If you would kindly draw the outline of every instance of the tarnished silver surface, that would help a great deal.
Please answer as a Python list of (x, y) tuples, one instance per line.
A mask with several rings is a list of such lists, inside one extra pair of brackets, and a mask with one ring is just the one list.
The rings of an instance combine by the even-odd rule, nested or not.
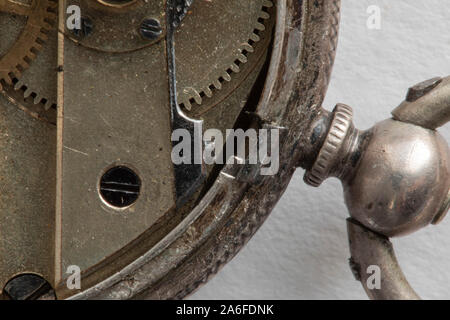
[[(407, 282), (396, 260), (388, 237), (403, 235), (413, 232), (432, 223), (437, 223), (442, 220), (449, 208), (450, 166), (450, 153), (447, 142), (435, 129), (449, 120), (450, 104), (449, 78), (432, 78), (409, 89), (406, 100), (393, 112), (394, 118), (383, 121), (366, 131), (356, 130), (351, 123), (351, 112), (347, 112), (347, 116), (342, 119), (342, 106), (338, 106), (331, 115), (324, 111), (318, 117), (315, 128), (319, 131), (316, 136), (323, 136), (320, 132), (327, 132), (314, 162), (305, 175), (305, 181), (314, 186), (318, 186), (325, 178), (331, 176), (338, 177), (343, 183), (345, 201), (351, 217), (348, 222), (352, 269), (370, 297), (376, 299), (413, 299), (418, 298)], [(375, 266), (381, 269), (381, 288), (368, 288), (367, 284), (368, 274), (365, 269), (370, 266)]]
[(392, 112), (393, 118), (401, 121), (415, 124), (430, 129), (435, 129), (445, 124), (450, 121), (450, 77), (442, 78), (436, 78), (425, 81), (414, 86), (409, 91), (406, 100)]
[(355, 173), (346, 179), (344, 183), (346, 204), (352, 217), (370, 229), (387, 236), (397, 236), (413, 232), (431, 223), (439, 212), (445, 201), (449, 189), (450, 169), (450, 157), (447, 144), (440, 134), (435, 131), (406, 123), (390, 119), (377, 124), (370, 132), (371, 137), (366, 148), (363, 152), (358, 166)]
[[(419, 297), (412, 288), (406, 279), (396, 259), (392, 244), (387, 237), (378, 234), (364, 227), (354, 220), (348, 218), (347, 225), (351, 257), (350, 262), (350, 266), (355, 277), (362, 285), (367, 294), (371, 299), (392, 300), (419, 299)], [(372, 273), (367, 271), (370, 266), (376, 266), (380, 268), (381, 281), (379, 289), (373, 288), (369, 288), (368, 283), (370, 277)]]

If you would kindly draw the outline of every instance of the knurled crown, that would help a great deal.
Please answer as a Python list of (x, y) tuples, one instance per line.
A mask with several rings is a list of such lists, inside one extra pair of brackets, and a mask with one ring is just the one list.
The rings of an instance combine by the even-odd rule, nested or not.
[(311, 186), (318, 187), (325, 179), (329, 177), (331, 171), (335, 163), (339, 156), (339, 152), (344, 144), (345, 139), (352, 125), (353, 111), (349, 106), (342, 104), (337, 104), (333, 111), (333, 118), (326, 138), (311, 169), (306, 172), (304, 177), (304, 181)]

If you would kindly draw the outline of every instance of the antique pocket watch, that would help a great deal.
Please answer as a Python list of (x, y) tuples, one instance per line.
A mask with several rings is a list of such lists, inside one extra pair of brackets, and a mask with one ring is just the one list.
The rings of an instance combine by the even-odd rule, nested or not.
[(4, 299), (160, 299), (183, 298), (207, 280), (229, 261), (259, 228), (281, 196), (297, 166), (306, 169), (305, 181), (316, 187), (329, 176), (339, 177), (344, 183), (346, 201), (351, 217), (348, 221), (352, 269), (365, 286), (365, 275), (359, 271), (373, 263), (381, 266), (384, 288), (375, 292), (365, 288), (371, 298), (394, 299), (417, 298), (401, 272), (388, 237), (408, 233), (442, 219), (449, 207), (449, 154), (447, 142), (434, 130), (450, 119), (450, 78), (434, 78), (410, 88), (405, 102), (393, 112), (393, 117), (364, 132), (353, 128), (351, 108), (339, 103), (332, 113), (321, 108), (329, 80), (337, 44), (340, 0), (238, 0), (216, 1), (192, 0), (20, 0), (0, 0), (0, 179), (0, 287)]

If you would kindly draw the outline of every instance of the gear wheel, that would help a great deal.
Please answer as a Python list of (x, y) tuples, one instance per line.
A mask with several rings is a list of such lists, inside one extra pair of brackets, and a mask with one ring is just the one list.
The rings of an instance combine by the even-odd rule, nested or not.
[[(182, 109), (198, 113), (193, 107), (202, 105), (201, 109), (207, 109), (218, 102), (210, 100), (220, 92), (220, 96), (228, 96), (246, 76), (240, 75), (240, 80), (231, 79), (241, 73), (247, 74), (253, 70), (262, 57), (270, 43), (273, 22), (271, 9), (274, 5), (272, 0), (263, 0), (244, 1), (240, 0), (230, 0), (218, 2), (194, 1), (191, 7), (190, 12), (183, 21), (178, 31), (175, 39), (179, 63), (178, 67), (178, 101)], [(188, 38), (183, 36), (183, 29), (193, 30), (194, 38)], [(236, 14), (230, 19), (230, 15), (222, 14), (230, 11), (231, 7)], [(227, 85), (233, 81), (235, 85)], [(196, 72), (192, 72), (195, 66)]]
[[(271, 37), (271, 31), (274, 24), (273, 13), (273, 0), (255, 0), (251, 1), (231, 0), (220, 2), (195, 1), (191, 3), (186, 0), (186, 8), (191, 5), (176, 34), (178, 68), (177, 73), (178, 101), (182, 109), (196, 115), (201, 115), (225, 99), (245, 81), (249, 74), (255, 71), (267, 52)], [(57, 38), (47, 31), (50, 26), (45, 29), (48, 41), (44, 49), (33, 63), (29, 72), (24, 73), (19, 80), (14, 79), (16, 94), (6, 93), (21, 104), (26, 104), (25, 108), (33, 110), (37, 108), (42, 111), (34, 112), (43, 117), (48, 117), (46, 109), (52, 111), (56, 105), (56, 82), (49, 80), (54, 78), (54, 70), (48, 67), (55, 58)], [(194, 37), (185, 37), (184, 29), (190, 30)], [(237, 12), (230, 21), (230, 16), (223, 12)], [(50, 0), (42, 1), (34, 0), (35, 3), (39, 2), (54, 3)], [(5, 0), (0, 0), (0, 4), (4, 4)], [(16, 96), (22, 95), (21, 99)]]
[(56, 109), (57, 93), (57, 80), (58, 68), (56, 67), (57, 63), (57, 28), (55, 27), (48, 34), (48, 39), (44, 47), (40, 52), (27, 71), (23, 73), (20, 79), (14, 80), (14, 89), (19, 95), (19, 100), (17, 101), (23, 102), (33, 108), (39, 107), (45, 113), (52, 112), (52, 109)]
[(17, 1), (4, 0), (0, 0), (0, 12), (5, 12), (14, 15), (27, 17), (26, 23), (21, 33), (15, 42), (4, 55), (0, 57), (0, 90), (2, 87), (1, 81), (9, 85), (13, 85), (14, 79), (18, 79), (24, 70), (28, 68), (31, 62), (36, 56), (38, 51), (42, 49), (43, 43), (48, 39), (46, 34), (52, 27), (52, 25), (56, 19), (57, 0), (31, 0), (26, 3)]

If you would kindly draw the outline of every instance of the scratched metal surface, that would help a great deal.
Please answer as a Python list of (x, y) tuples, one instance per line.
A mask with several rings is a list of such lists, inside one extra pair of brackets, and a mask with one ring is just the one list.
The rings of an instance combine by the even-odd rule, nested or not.
[[(348, 216), (342, 197), (342, 190), (339, 181), (332, 179), (326, 181), (318, 190), (304, 185), (302, 170), (297, 170), (286, 192), (264, 225), (236, 258), (224, 267), (220, 273), (190, 298), (197, 299), (368, 299), (360, 284), (355, 280), (348, 266), (349, 255), (345, 220)], [(342, 12), (338, 51), (330, 85), (323, 105), (330, 111), (337, 101), (349, 104), (355, 109), (355, 125), (363, 130), (390, 116), (390, 112), (405, 98), (407, 87), (423, 80), (437, 76), (450, 75), (449, 53), (450, 45), (447, 33), (441, 31), (450, 29), (450, 13), (445, 2), (438, 0), (347, 0), (342, 2)], [(440, 225), (428, 227), (415, 234), (393, 240), (398, 260), (410, 284), (423, 299), (450, 298), (450, 251), (446, 243), (450, 242), (450, 222), (448, 217)], [(366, 26), (368, 5), (378, 5), (382, 11), (382, 21), (381, 30), (368, 30)], [(450, 142), (450, 124), (439, 130)]]

